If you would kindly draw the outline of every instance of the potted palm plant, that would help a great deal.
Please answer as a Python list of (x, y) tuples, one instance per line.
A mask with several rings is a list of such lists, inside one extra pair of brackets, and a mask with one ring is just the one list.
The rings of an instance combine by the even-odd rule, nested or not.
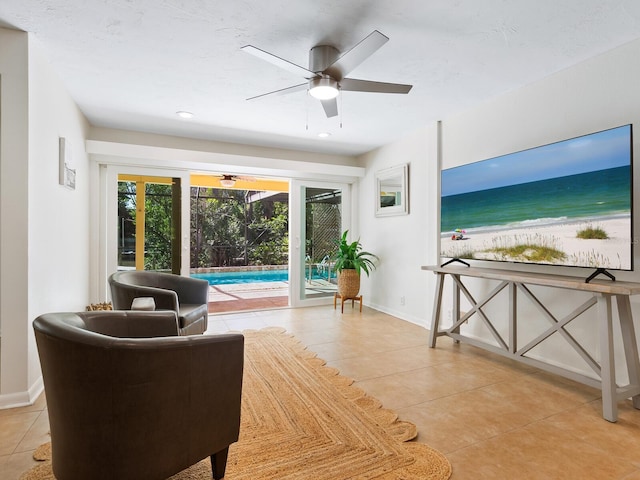
[(347, 241), (348, 230), (345, 230), (340, 240), (336, 242), (338, 248), (334, 255), (333, 259), (335, 263), (334, 268), (338, 273), (338, 294), (343, 298), (353, 298), (357, 297), (360, 287), (360, 274), (362, 270), (368, 275), (376, 266), (374, 262), (378, 257), (372, 253), (362, 250), (362, 246), (359, 240), (351, 242)]

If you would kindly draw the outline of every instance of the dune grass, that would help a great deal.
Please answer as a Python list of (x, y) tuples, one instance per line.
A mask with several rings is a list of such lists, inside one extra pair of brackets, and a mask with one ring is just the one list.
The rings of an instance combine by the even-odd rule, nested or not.
[(600, 227), (596, 227), (589, 225), (577, 231), (576, 237), (582, 239), (608, 239), (609, 237), (605, 230)]
[(493, 237), (489, 245), (485, 245), (484, 248), (473, 250), (467, 245), (461, 245), (451, 251), (448, 256), (452, 256), (452, 258), (483, 259), (493, 259), (507, 261), (513, 261), (547, 263), (556, 263), (560, 260), (567, 258), (566, 254), (558, 248), (559, 240), (554, 237), (545, 236), (537, 234), (514, 235), (504, 235)]
[(511, 260), (509, 259), (531, 262), (538, 262), (553, 263), (556, 261), (566, 258), (566, 254), (559, 250), (548, 246), (532, 244), (520, 244), (509, 247), (499, 247), (488, 250), (507, 260)]

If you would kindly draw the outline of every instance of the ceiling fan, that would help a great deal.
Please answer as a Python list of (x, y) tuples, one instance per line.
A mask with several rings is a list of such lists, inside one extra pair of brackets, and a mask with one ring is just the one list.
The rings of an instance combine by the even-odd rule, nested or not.
[(312, 48), (309, 52), (309, 69), (302, 67), (258, 48), (251, 45), (243, 46), (242, 50), (284, 69), (301, 76), (307, 80), (303, 83), (246, 99), (252, 100), (271, 95), (281, 95), (304, 90), (308, 90), (310, 95), (320, 100), (327, 117), (338, 116), (337, 97), (341, 91), (408, 94), (413, 85), (398, 84), (348, 78), (346, 76), (390, 39), (375, 29), (374, 31), (349, 50), (342, 54), (334, 47), (329, 45), (319, 45)]
[(252, 182), (257, 180), (253, 177), (242, 176), (226, 174), (223, 174), (219, 176), (220, 178), (220, 184), (224, 187), (229, 187), (227, 188), (233, 187), (238, 180), (247, 181)]

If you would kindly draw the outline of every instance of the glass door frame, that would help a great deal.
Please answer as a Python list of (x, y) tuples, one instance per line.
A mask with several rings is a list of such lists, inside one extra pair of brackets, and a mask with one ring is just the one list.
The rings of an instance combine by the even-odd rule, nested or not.
[(98, 229), (100, 262), (98, 266), (99, 282), (98, 288), (104, 298), (110, 298), (107, 278), (118, 269), (118, 178), (120, 174), (130, 175), (174, 178), (180, 178), (181, 186), (181, 208), (180, 231), (181, 240), (180, 267), (180, 275), (189, 276), (190, 267), (190, 172), (185, 170), (140, 167), (112, 164), (101, 164), (99, 171), (100, 193), (100, 224)]
[(306, 188), (323, 188), (341, 190), (342, 199), (341, 204), (341, 230), (350, 229), (352, 214), (352, 185), (347, 183), (324, 181), (317, 181), (292, 179), (290, 184), (289, 199), (289, 300), (291, 308), (330, 304), (333, 300), (333, 296), (316, 297), (307, 299), (302, 297), (305, 283), (305, 250), (304, 246), (306, 221), (306, 198), (302, 190)]

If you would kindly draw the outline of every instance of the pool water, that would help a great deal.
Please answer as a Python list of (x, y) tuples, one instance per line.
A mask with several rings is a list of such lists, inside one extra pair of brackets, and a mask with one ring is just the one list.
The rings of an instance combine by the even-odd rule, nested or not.
[[(238, 284), (251, 283), (287, 281), (289, 280), (287, 268), (277, 270), (265, 270), (245, 271), (225, 272), (203, 273), (194, 273), (190, 276), (194, 278), (204, 279), (208, 281), (210, 285), (215, 285)], [(314, 268), (313, 275), (313, 279), (326, 279), (326, 273), (320, 275)]]

